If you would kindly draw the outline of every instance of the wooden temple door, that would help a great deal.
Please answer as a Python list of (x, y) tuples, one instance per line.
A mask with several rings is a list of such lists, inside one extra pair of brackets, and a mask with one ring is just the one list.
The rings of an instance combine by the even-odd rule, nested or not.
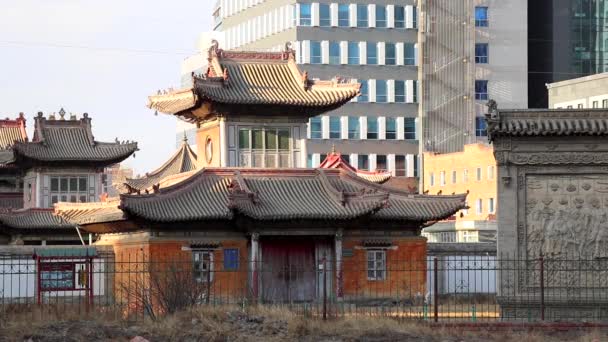
[(261, 282), (260, 286), (262, 298), (264, 302), (309, 302), (315, 299), (317, 284), (315, 257), (315, 246), (314, 241), (301, 240), (296, 242), (287, 240), (277, 239), (264, 240), (261, 244), (262, 255), (260, 269), (260, 276)]

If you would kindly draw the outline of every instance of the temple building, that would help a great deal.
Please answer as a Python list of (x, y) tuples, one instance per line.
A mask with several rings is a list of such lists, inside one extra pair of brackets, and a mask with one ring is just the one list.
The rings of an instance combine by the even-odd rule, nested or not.
[[(94, 139), (91, 124), (91, 119), (85, 112), (79, 120), (75, 115), (65, 118), (66, 112), (62, 109), (57, 117), (54, 113), (45, 118), (40, 111), (35, 118), (34, 131), (31, 141), (27, 138), (25, 130), (25, 117), (21, 114), (17, 120), (5, 120), (0, 123), (0, 142), (4, 147), (0, 152), (0, 174), (6, 178), (8, 174), (13, 179), (12, 183), (6, 181), (2, 182), (4, 189), (0, 197), (4, 211), (0, 212), (0, 236), (14, 244), (47, 244), (48, 240), (68, 244), (83, 242), (78, 235), (74, 225), (53, 214), (53, 205), (58, 202), (98, 202), (103, 193), (102, 184), (102, 175), (104, 167), (117, 163), (131, 156), (137, 149), (137, 144), (133, 142), (99, 142)], [(7, 184), (12, 191), (5, 193)]]
[[(222, 290), (222, 296), (267, 301), (305, 301), (318, 300), (323, 287), (316, 268), (322, 261), (332, 270), (327, 284), (332, 299), (354, 299), (367, 290), (389, 297), (397, 295), (404, 299), (424, 295), (426, 274), (426, 240), (420, 236), (422, 228), (453, 215), (466, 206), (466, 195), (436, 196), (418, 195), (384, 185), (389, 175), (382, 172), (361, 172), (349, 165), (336, 153), (330, 155), (322, 168), (306, 168), (305, 132), (307, 119), (341, 106), (359, 94), (360, 84), (337, 78), (330, 81), (311, 80), (297, 67), (293, 50), (287, 45), (284, 52), (249, 52), (223, 51), (215, 43), (208, 52), (209, 68), (203, 76), (193, 75), (193, 87), (174, 91), (164, 91), (149, 98), (150, 108), (197, 124), (197, 159), (186, 144), (160, 168), (137, 181), (129, 180), (130, 194), (122, 194), (118, 200), (105, 203), (57, 203), (55, 212), (88, 233), (97, 234), (96, 245), (112, 245), (117, 262), (140, 260), (166, 262), (170, 260), (191, 260), (196, 281), (209, 284), (209, 291)], [(419, 267), (408, 273), (393, 271), (405, 263), (419, 263)], [(300, 270), (297, 276), (287, 277), (285, 269)], [(180, 180), (170, 184), (162, 180), (171, 178)], [(401, 292), (396, 295), (394, 287), (398, 282)]]

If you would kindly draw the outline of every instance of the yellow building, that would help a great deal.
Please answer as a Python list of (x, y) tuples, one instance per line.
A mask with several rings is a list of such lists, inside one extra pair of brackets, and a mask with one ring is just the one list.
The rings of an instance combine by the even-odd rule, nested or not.
[(493, 155), (493, 147), (483, 143), (465, 145), (463, 152), (459, 152), (443, 154), (424, 153), (424, 191), (433, 194), (441, 193), (445, 194), (470, 192), (467, 197), (469, 208), (458, 213), (452, 219), (442, 222), (424, 230), (423, 235), (427, 237), (429, 242), (479, 242), (495, 240), (496, 232), (497, 187), (496, 178), (496, 162)]

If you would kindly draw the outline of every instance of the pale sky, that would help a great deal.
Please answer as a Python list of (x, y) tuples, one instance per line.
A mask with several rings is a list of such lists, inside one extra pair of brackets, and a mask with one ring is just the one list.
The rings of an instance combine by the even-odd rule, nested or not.
[(146, 107), (147, 96), (169, 87), (179, 88), (180, 82), (180, 66), (183, 59), (196, 53), (196, 41), (201, 32), (211, 30), (213, 0), (176, 0), (172, 1), (146, 0), (0, 0), (0, 117), (16, 117), (19, 112), (25, 112), (30, 138), (34, 115), (39, 111), (47, 113), (59, 111), (61, 107), (80, 116), (85, 111), (92, 119), (94, 136), (98, 141), (131, 140), (137, 141), (140, 149), (135, 156), (125, 161), (126, 165), (134, 167), (137, 174), (151, 171), (162, 164), (175, 150), (176, 119), (163, 114), (156, 115)]

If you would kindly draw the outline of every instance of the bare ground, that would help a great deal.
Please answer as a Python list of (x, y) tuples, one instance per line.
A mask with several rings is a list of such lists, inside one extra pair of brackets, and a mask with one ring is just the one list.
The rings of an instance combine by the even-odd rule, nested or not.
[(485, 330), (469, 331), (453, 328), (446, 328), (419, 323), (398, 321), (386, 318), (353, 317), (323, 322), (319, 319), (297, 316), (286, 310), (274, 309), (250, 309), (245, 312), (232, 308), (207, 308), (182, 313), (154, 322), (127, 323), (101, 319), (84, 320), (75, 318), (69, 318), (50, 321), (43, 321), (28, 319), (13, 319), (5, 320), (0, 328), (0, 341), (128, 341), (137, 336), (143, 337), (151, 342), (160, 341), (325, 341), (363, 341), (368, 342), (391, 341), (435, 341), (440, 342), (473, 341), (531, 341), (608, 341), (608, 331), (590, 331), (571, 330), (566, 332), (553, 329), (527, 332), (489, 331)]

